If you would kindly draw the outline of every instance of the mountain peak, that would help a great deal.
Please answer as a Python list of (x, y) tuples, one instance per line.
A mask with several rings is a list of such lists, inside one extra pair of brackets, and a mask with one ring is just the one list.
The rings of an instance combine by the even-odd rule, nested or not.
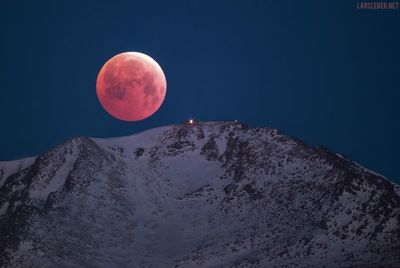
[(272, 128), (253, 128), (237, 122), (226, 121), (206, 122), (194, 121), (153, 129), (125, 137), (104, 139), (79, 137), (72, 139), (39, 157), (8, 173), (0, 190), (0, 233), (7, 234), (0, 239), (1, 265), (5, 267), (39, 266), (44, 267), (62, 266), (75, 267), (200, 267), (311, 267), (332, 266), (343, 267), (366, 266), (397, 266), (400, 262), (398, 254), (400, 247), (400, 196), (393, 184), (383, 177), (325, 148), (313, 148)]

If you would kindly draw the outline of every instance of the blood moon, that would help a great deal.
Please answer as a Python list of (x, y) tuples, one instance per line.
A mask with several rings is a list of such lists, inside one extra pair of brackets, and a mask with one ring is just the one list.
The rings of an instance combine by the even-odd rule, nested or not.
[(96, 92), (100, 102), (104, 109), (110, 114), (116, 118), (126, 121), (138, 121), (147, 118), (156, 112), (160, 107), (164, 100), (166, 93), (166, 81), (164, 73), (158, 63), (148, 55), (137, 52), (124, 52), (113, 57), (104, 64), (98, 75), (96, 85)]

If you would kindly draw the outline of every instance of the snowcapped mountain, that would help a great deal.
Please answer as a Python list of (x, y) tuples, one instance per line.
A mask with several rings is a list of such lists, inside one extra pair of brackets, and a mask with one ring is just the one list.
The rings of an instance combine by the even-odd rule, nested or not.
[(105, 139), (79, 137), (68, 141), (39, 157), (9, 162), (0, 162), (0, 267), (400, 267), (400, 202), (399, 189), (383, 177), (339, 155), (322, 148), (313, 148), (272, 128), (251, 128), (236, 122), (198, 122), (157, 128), (128, 137)]

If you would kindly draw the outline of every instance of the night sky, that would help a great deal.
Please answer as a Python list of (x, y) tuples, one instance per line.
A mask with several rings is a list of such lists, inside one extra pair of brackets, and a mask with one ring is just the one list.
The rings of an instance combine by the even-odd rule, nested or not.
[[(0, 19), (1, 31), (0, 160), (11, 160), (40, 154), (72, 137), (80, 136), (103, 137), (125, 136), (147, 129), (181, 122), (189, 118), (200, 120), (236, 120), (254, 126), (267, 126), (277, 128), (312, 145), (324, 145), (395, 181), (400, 182), (398, 166), (400, 147), (399, 104), (400, 90), (400, 10), (357, 10), (355, 0), (329, 1), (268, 1), (253, 0), (232, 1), (37, 1), (31, 1), (3, 1), (0, 5)], [(96, 95), (95, 85), (98, 71), (110, 57), (124, 51), (138, 51), (148, 54), (160, 64), (165, 73), (168, 85), (166, 98), (160, 110), (150, 118), (140, 122), (125, 122), (112, 118), (101, 106)]]

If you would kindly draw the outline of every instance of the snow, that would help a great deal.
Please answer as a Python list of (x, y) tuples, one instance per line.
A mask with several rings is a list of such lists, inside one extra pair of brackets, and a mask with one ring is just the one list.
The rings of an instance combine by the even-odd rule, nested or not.
[(9, 202), (7, 201), (6, 201), (2, 203), (0, 207), (0, 216), (4, 215), (6, 213), (9, 206)]
[[(67, 177), (70, 171), (72, 170), (74, 161), (70, 161), (72, 157), (68, 155), (67, 157), (66, 164), (65, 164), (58, 168), (55, 174), (49, 179), (40, 187), (36, 187), (30, 190), (29, 193), (30, 198), (35, 199), (46, 200), (50, 193), (54, 192), (61, 188), (64, 184)], [(40, 174), (37, 176), (45, 176), (47, 175)]]
[[(12, 255), (10, 268), (26, 265), (45, 267), (231, 267), (314, 267), (331, 266), (335, 261), (345, 267), (362, 266), (379, 257), (381, 252), (363, 253), (378, 247), (385, 248), (381, 241), (387, 240), (398, 227), (399, 208), (395, 204), (383, 231), (373, 240), (367, 239), (379, 223), (372, 215), (374, 205), (384, 207), (383, 191), (377, 191), (378, 185), (360, 184), (360, 189), (354, 193), (344, 191), (335, 197), (338, 185), (343, 179), (327, 160), (312, 150), (305, 149), (295, 141), (271, 129), (248, 130), (235, 122), (196, 122), (191, 125), (174, 125), (158, 128), (121, 138), (91, 138), (92, 143), (82, 140), (66, 143), (40, 158), (39, 172), (31, 180), (30, 186), (13, 184), (12, 193), (19, 193), (29, 186), (28, 202), (47, 199), (53, 193), (49, 206), (26, 218), (28, 230), (19, 247)], [(213, 138), (218, 149), (219, 157), (209, 160), (202, 152), (202, 148)], [(27, 202), (16, 195), (0, 205), (0, 212)], [(365, 220), (369, 221), (360, 235), (355, 232)], [(64, 187), (67, 179), (74, 182), (74, 187)], [(396, 259), (387, 257), (389, 265), (395, 263)], [(362, 204), (371, 204), (371, 208), (362, 209)], [(376, 191), (376, 198), (371, 200), (372, 190)], [(143, 153), (135, 154), (140, 147)], [(355, 255), (348, 261), (349, 254)]]
[(0, 188), (4, 184), (6, 180), (9, 176), (18, 172), (32, 165), (37, 157), (29, 157), (31, 158), (26, 158), (18, 160), (10, 161), (4, 161), (0, 162)]
[(132, 135), (123, 137), (109, 138), (96, 138), (92, 137), (91, 139), (99, 145), (105, 150), (110, 151), (108, 152), (114, 153), (116, 148), (122, 148), (126, 151), (132, 151), (133, 148), (143, 147), (148, 149), (148, 146), (153, 144), (159, 137), (163, 133), (168, 130), (172, 128), (172, 126), (165, 126), (145, 131)]

